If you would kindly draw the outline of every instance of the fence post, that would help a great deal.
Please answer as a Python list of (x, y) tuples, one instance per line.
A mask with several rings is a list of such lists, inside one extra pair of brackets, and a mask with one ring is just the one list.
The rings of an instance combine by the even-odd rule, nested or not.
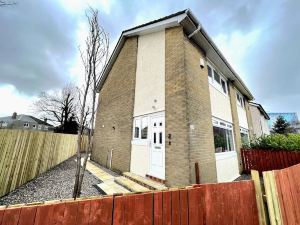
[(195, 162), (195, 172), (196, 180), (196, 184), (200, 184), (200, 177), (199, 170), (199, 166), (198, 162)]

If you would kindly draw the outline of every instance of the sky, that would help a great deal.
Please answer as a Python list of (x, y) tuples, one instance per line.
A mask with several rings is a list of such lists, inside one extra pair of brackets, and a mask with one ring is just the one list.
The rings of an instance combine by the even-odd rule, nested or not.
[(0, 8), (0, 116), (8, 116), (14, 112), (32, 114), (32, 103), (41, 91), (57, 91), (69, 82), (80, 84), (83, 77), (83, 72), (78, 49), (83, 43), (87, 31), (85, 12), (88, 6), (98, 8), (100, 15), (100, 23), (110, 35), (110, 50), (112, 51), (122, 31), (129, 28), (170, 14), (185, 9), (190, 8), (226, 58), (254, 95), (255, 101), (263, 105), (267, 112), (297, 112), (300, 117), (300, 66), (299, 62), (300, 42), (300, 1), (296, 0), (253, 0), (249, 1), (241, 0), (194, 0), (188, 1), (180, 0), (43, 0), (14, 0), (18, 3), (13, 6)]

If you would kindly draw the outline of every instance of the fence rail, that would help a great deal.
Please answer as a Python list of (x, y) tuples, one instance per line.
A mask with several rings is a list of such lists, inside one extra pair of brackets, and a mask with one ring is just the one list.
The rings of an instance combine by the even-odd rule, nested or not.
[(0, 130), (0, 196), (2, 196), (13, 190), (51, 168), (72, 156), (76, 153), (77, 139), (77, 135), (62, 134), (43, 132), (2, 129), (4, 130)]
[(244, 173), (250, 173), (252, 169), (253, 170), (256, 170), (260, 172), (271, 170), (276, 170), (286, 168), (297, 164), (300, 163), (300, 152), (289, 151), (279, 150), (274, 151), (268, 150), (246, 149), (241, 149), (241, 153), (244, 171)]
[(35, 206), (11, 207), (0, 210), (0, 222), (2, 219), (2, 224), (17, 224), (39, 225), (50, 224), (75, 224), (79, 225), (88, 224), (95, 224), (104, 225), (108, 224), (115, 225), (161, 225), (165, 224), (180, 225), (202, 225), (206, 224), (215, 225), (227, 225), (231, 224), (242, 225), (258, 225), (258, 214), (255, 197), (254, 185), (253, 181), (244, 181), (231, 183), (198, 185), (192, 187), (180, 189), (176, 189), (160, 192), (153, 192), (138, 194), (134, 194), (119, 196), (110, 196), (102, 198), (50, 203)]

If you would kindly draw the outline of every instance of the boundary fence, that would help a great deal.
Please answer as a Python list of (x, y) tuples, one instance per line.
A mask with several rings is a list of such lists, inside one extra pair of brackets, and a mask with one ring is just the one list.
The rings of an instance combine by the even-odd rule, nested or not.
[(264, 171), (275, 170), (286, 168), (297, 164), (300, 163), (300, 152), (289, 151), (279, 150), (268, 150), (246, 149), (241, 149), (242, 163), (243, 163), (244, 173), (248, 173), (249, 174), (252, 170), (256, 170), (260, 172), (260, 173)]
[(62, 134), (46, 132), (2, 129), (0, 132), (0, 196), (2, 196), (13, 190), (51, 168), (74, 155), (76, 153), (77, 141), (77, 135)]

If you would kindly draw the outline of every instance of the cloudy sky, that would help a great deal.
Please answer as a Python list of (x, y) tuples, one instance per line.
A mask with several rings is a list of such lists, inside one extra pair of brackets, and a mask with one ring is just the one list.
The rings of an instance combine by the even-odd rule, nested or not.
[(41, 91), (54, 90), (60, 88), (70, 81), (80, 83), (82, 74), (78, 51), (78, 47), (84, 39), (86, 29), (84, 11), (90, 5), (99, 9), (101, 24), (110, 35), (112, 50), (122, 30), (185, 9), (189, 7), (201, 22), (209, 34), (233, 67), (243, 79), (255, 97), (256, 101), (262, 104), (267, 111), (286, 111), (296, 112), (300, 115), (300, 66), (299, 62), (300, 42), (300, 0), (280, 0), (276, 1), (268, 0), (212, 0), (208, 1), (200, 0), (189, 1), (181, 0), (154, 0), (148, 1), (136, 0), (13, 0), (18, 2), (16, 6), (0, 8), (0, 116), (11, 115), (15, 110), (19, 113), (30, 113), (32, 102)]

